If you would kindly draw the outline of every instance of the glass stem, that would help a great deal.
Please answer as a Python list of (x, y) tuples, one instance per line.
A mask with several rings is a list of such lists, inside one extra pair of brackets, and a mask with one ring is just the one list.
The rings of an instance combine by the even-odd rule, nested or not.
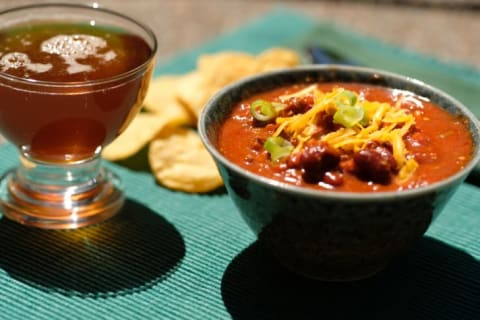
[(15, 201), (27, 204), (30, 206), (41, 206), (53, 209), (70, 210), (67, 208), (89, 205), (96, 202), (100, 198), (105, 197), (107, 193), (111, 191), (112, 185), (112, 180), (107, 170), (100, 165), (102, 161), (99, 155), (80, 162), (66, 164), (48, 163), (35, 160), (24, 154), (20, 154), (20, 165), (13, 174), (13, 179), (11, 179), (8, 187), (10, 195), (16, 199)]
[(68, 164), (47, 163), (32, 159), (26, 155), (20, 154), (20, 166), (7, 172), (0, 181), (0, 208), (1, 213), (14, 220), (26, 225), (43, 228), (58, 229), (71, 229), (93, 224), (104, 220), (119, 212), (124, 203), (123, 186), (120, 179), (112, 172), (101, 165), (102, 161), (99, 155), (85, 161)]
[(20, 154), (20, 165), (17, 171), (17, 181), (24, 187), (28, 186), (28, 188), (35, 192), (48, 193), (54, 193), (59, 192), (64, 193), (67, 189), (70, 194), (84, 193), (93, 188), (97, 185), (102, 182), (103, 178), (101, 167), (101, 158), (98, 156), (81, 162), (69, 164), (51, 164), (34, 160), (23, 154)]

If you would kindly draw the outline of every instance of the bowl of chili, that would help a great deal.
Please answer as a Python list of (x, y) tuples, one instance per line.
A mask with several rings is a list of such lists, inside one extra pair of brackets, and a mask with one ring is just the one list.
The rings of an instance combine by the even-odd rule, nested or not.
[(289, 270), (313, 278), (330, 281), (348, 281), (369, 277), (384, 269), (392, 260), (408, 250), (421, 238), (455, 191), (480, 160), (480, 127), (478, 119), (459, 101), (442, 91), (418, 80), (385, 71), (355, 66), (325, 65), (312, 65), (273, 71), (245, 78), (224, 88), (209, 100), (199, 117), (198, 128), (202, 141), (216, 162), (228, 193), (246, 223), (256, 235), (262, 248)]

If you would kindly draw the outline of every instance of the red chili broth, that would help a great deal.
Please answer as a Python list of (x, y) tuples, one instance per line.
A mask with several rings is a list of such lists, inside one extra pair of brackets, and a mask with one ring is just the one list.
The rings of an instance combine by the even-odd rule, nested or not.
[(271, 161), (267, 152), (261, 146), (257, 141), (263, 141), (273, 134), (275, 127), (271, 125), (260, 126), (255, 123), (250, 113), (250, 103), (258, 99), (273, 101), (278, 96), (295, 92), (306, 86), (298, 85), (288, 86), (255, 95), (237, 104), (230, 115), (220, 129), (217, 143), (219, 151), (228, 159), (241, 167), (259, 175), (289, 184), (316, 189), (353, 192), (390, 191), (409, 189), (427, 185), (445, 178), (454, 174), (460, 170), (470, 161), (473, 150), (473, 140), (467, 128), (466, 120), (452, 115), (440, 107), (423, 98), (407, 92), (369, 85), (346, 83), (323, 83), (318, 85), (319, 89), (326, 92), (337, 86), (363, 94), (367, 100), (373, 101), (386, 102), (394, 105), (400, 94), (408, 94), (408, 102), (402, 104), (403, 108), (410, 109), (416, 118), (416, 126), (423, 135), (421, 141), (414, 141), (414, 147), (406, 143), (408, 150), (413, 153), (419, 165), (413, 176), (403, 184), (397, 184), (394, 178), (391, 183), (385, 185), (361, 180), (351, 173), (344, 172), (344, 184), (335, 187), (322, 183), (315, 184), (305, 183), (299, 170), (290, 168), (285, 170), (286, 166)]

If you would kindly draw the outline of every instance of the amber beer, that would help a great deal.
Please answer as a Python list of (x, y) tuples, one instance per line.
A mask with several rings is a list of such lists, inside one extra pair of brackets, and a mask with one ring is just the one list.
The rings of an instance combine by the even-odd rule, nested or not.
[(4, 216), (25, 225), (53, 229), (72, 229), (99, 223), (120, 212), (125, 200), (122, 179), (104, 165), (101, 156), (102, 149), (124, 130), (139, 110), (146, 92), (153, 68), (157, 44), (156, 36), (149, 27), (129, 17), (95, 5), (89, 6), (70, 4), (37, 4), (13, 8), (0, 12), (0, 133), (19, 149), (19, 163), (5, 172), (0, 179), (0, 213)]
[[(44, 162), (69, 163), (87, 159), (98, 153), (122, 131), (140, 108), (153, 67), (152, 57), (152, 48), (140, 37), (118, 29), (86, 24), (75, 24), (41, 21), (34, 24), (14, 25), (0, 31), (0, 129), (2, 134), (28, 156)], [(147, 62), (151, 64), (145, 72), (135, 72), (139, 67), (144, 67)]]

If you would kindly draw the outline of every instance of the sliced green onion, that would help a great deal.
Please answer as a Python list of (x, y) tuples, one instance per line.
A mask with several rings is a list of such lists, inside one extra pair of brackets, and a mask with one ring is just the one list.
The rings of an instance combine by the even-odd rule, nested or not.
[(275, 118), (277, 114), (275, 107), (269, 102), (265, 100), (261, 99), (252, 102), (250, 107), (250, 111), (253, 117), (257, 120), (264, 122), (269, 121)]
[(355, 105), (357, 101), (357, 95), (353, 92), (348, 90), (344, 90), (337, 96), (336, 100), (337, 104), (339, 107), (348, 106), (355, 106)]
[(272, 106), (274, 107), (277, 114), (286, 108), (287, 106), (286, 104), (281, 102), (277, 102), (273, 101), (272, 103), (271, 101)]
[(264, 147), (269, 153), (272, 161), (276, 161), (280, 159), (289, 155), (293, 151), (294, 147), (291, 143), (291, 142), (281, 137), (277, 136), (275, 137), (271, 137), (267, 138), (264, 144)]
[(342, 125), (347, 128), (352, 127), (364, 119), (365, 111), (361, 106), (341, 106), (335, 113), (333, 117), (333, 122)]
[(359, 123), (363, 126), (368, 126), (370, 122), (370, 119), (367, 113), (367, 112), (364, 111), (364, 115), (362, 119), (361, 119)]

